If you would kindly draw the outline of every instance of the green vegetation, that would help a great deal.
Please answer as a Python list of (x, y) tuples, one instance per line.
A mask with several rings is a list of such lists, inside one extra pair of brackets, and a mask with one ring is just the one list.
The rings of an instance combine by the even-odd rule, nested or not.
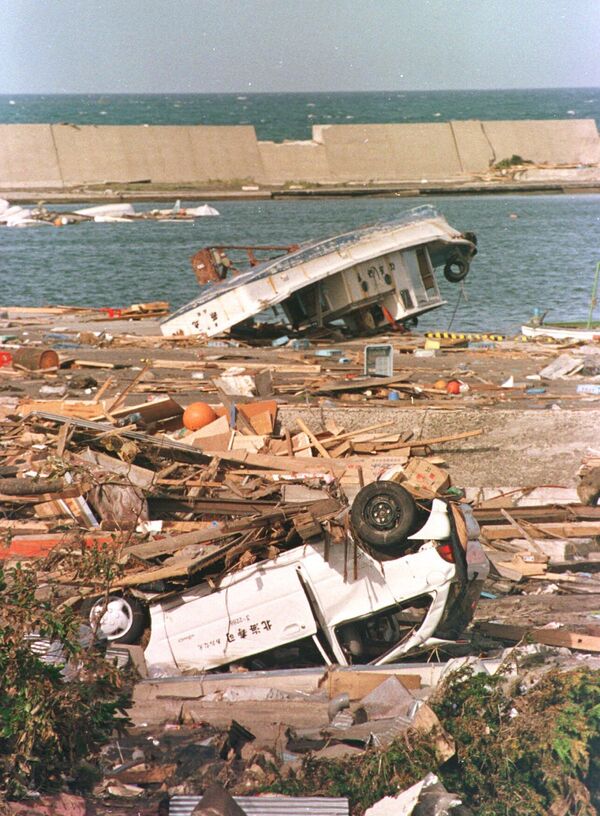
[[(81, 646), (79, 635), (80, 621), (68, 607), (55, 608), (51, 600), (40, 600), (35, 570), (19, 566), (7, 573), (0, 569), (0, 791), (10, 798), (20, 798), (29, 790), (50, 791), (64, 787), (69, 781), (74, 789), (81, 787), (82, 779), (93, 780), (95, 775), (89, 772), (96, 750), (110, 738), (114, 730), (128, 722), (123, 714), (129, 698), (117, 669), (108, 663), (94, 646)], [(42, 662), (31, 649), (31, 638), (34, 634), (61, 646), (63, 665), (52, 665)]]
[(509, 169), (513, 167), (522, 165), (527, 164), (532, 164), (532, 161), (523, 159), (520, 155), (514, 154), (509, 158), (505, 158), (493, 164), (494, 169), (500, 170), (505, 169)]
[(457, 673), (439, 689), (432, 705), (446, 731), (456, 742), (456, 755), (439, 768), (436, 760), (433, 736), (410, 731), (385, 750), (370, 750), (366, 755), (337, 760), (305, 759), (299, 773), (278, 780), (270, 789), (289, 794), (349, 796), (353, 814), (359, 814), (383, 796), (393, 795), (420, 780), (429, 771), (436, 772), (449, 791), (455, 792), (480, 816), (574, 816), (592, 816), (597, 813), (592, 803), (600, 769), (600, 673), (583, 669), (564, 672), (553, 669), (543, 676), (532, 689), (526, 692), (502, 675), (491, 677), (465, 669)]

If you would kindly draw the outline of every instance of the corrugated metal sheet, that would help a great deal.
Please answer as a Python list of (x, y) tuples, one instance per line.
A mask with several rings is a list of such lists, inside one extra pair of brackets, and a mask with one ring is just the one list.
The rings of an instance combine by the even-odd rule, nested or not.
[[(347, 799), (343, 798), (266, 796), (259, 797), (234, 797), (237, 804), (250, 816), (349, 816), (349, 804)], [(170, 798), (169, 816), (190, 816), (194, 809), (201, 800), (202, 796), (191, 796), (177, 795)]]
[[(38, 656), (42, 662), (53, 665), (60, 665), (65, 663), (66, 657), (62, 644), (58, 641), (51, 641), (47, 638), (40, 638), (37, 634), (32, 634), (26, 637), (30, 644), (31, 651)], [(107, 660), (114, 663), (120, 669), (126, 667), (130, 661), (130, 656), (127, 650), (121, 648), (116, 644), (107, 646), (105, 654)]]

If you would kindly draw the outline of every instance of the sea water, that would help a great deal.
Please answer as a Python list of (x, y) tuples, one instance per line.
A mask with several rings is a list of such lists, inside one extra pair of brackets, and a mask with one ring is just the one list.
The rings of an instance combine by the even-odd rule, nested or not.
[(600, 89), (596, 88), (508, 90), (484, 91), (399, 91), (346, 93), (194, 94), (38, 95), (0, 95), (0, 123), (138, 124), (187, 125), (203, 124), (220, 125), (253, 125), (260, 140), (310, 139), (312, 124), (395, 123), (433, 122), (470, 119), (498, 120), (594, 118), (600, 127)]
[[(537, 309), (555, 319), (587, 319), (595, 267), (600, 258), (600, 195), (518, 195), (462, 196), (408, 198), (288, 199), (280, 201), (245, 201), (209, 202), (221, 212), (220, 217), (179, 223), (83, 224), (58, 229), (48, 226), (19, 229), (0, 229), (0, 305), (40, 305), (50, 303), (116, 307), (144, 301), (168, 300), (174, 309), (193, 298), (199, 290), (189, 260), (198, 248), (211, 244), (290, 244), (323, 237), (378, 220), (396, 217), (400, 212), (426, 202), (435, 205), (453, 226), (477, 233), (479, 251), (464, 285), (448, 284), (440, 273), (440, 287), (449, 304), (420, 319), (424, 329), (515, 332)], [(599, 116), (600, 88), (554, 91), (467, 92), (408, 94), (282, 94), (254, 95), (242, 100), (235, 95), (211, 95), (212, 114), (205, 104), (208, 96), (0, 97), (0, 121), (76, 121), (125, 124), (130, 122), (177, 123), (196, 121), (233, 124), (248, 121), (256, 125), (260, 138), (306, 138), (312, 109), (318, 123), (326, 122), (325, 116), (354, 117), (354, 121), (436, 121), (435, 114), (440, 112), (442, 121), (452, 118), (563, 118)], [(168, 206), (147, 204), (137, 209)]]

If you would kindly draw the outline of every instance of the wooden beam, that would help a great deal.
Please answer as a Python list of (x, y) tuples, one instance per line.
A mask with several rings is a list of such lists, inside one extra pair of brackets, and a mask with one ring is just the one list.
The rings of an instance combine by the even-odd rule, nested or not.
[(483, 429), (476, 429), (476, 430), (438, 437), (425, 439), (413, 440), (403, 443), (403, 447), (422, 447), (445, 443), (446, 442), (460, 440), (481, 435), (483, 433)]
[(319, 452), (323, 457), (328, 459), (331, 458), (329, 452), (325, 449), (321, 443), (305, 424), (302, 419), (298, 418), (296, 422), (300, 428), (309, 438), (312, 444)]
[[(544, 534), (550, 537), (558, 536), (562, 538), (582, 538), (600, 536), (600, 522), (586, 521), (581, 522), (570, 522), (560, 523), (536, 524), (537, 529)], [(483, 535), (490, 541), (522, 538), (520, 529), (511, 525), (484, 525), (481, 529)]]
[(534, 628), (492, 623), (478, 623), (475, 627), (485, 634), (498, 639), (517, 642), (528, 636), (535, 642), (547, 645), (567, 648), (589, 652), (600, 652), (600, 637), (566, 630), (551, 630), (539, 628)]

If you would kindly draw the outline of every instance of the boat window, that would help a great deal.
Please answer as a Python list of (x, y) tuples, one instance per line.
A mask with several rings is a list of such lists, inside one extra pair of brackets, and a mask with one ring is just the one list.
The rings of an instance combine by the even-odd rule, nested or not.
[(320, 290), (320, 314), (325, 315), (331, 311), (331, 306), (327, 297), (319, 285), (314, 285), (305, 288), (286, 299), (283, 306), (291, 321), (294, 326), (299, 326), (308, 321), (312, 321), (319, 318), (319, 314), (317, 298)]
[(417, 249), (417, 261), (422, 281), (425, 288), (428, 292), (435, 289), (435, 281), (432, 268), (425, 248), (423, 247)]
[(400, 296), (402, 300), (405, 309), (410, 310), (415, 308), (413, 300), (410, 292), (408, 289), (400, 290)]

